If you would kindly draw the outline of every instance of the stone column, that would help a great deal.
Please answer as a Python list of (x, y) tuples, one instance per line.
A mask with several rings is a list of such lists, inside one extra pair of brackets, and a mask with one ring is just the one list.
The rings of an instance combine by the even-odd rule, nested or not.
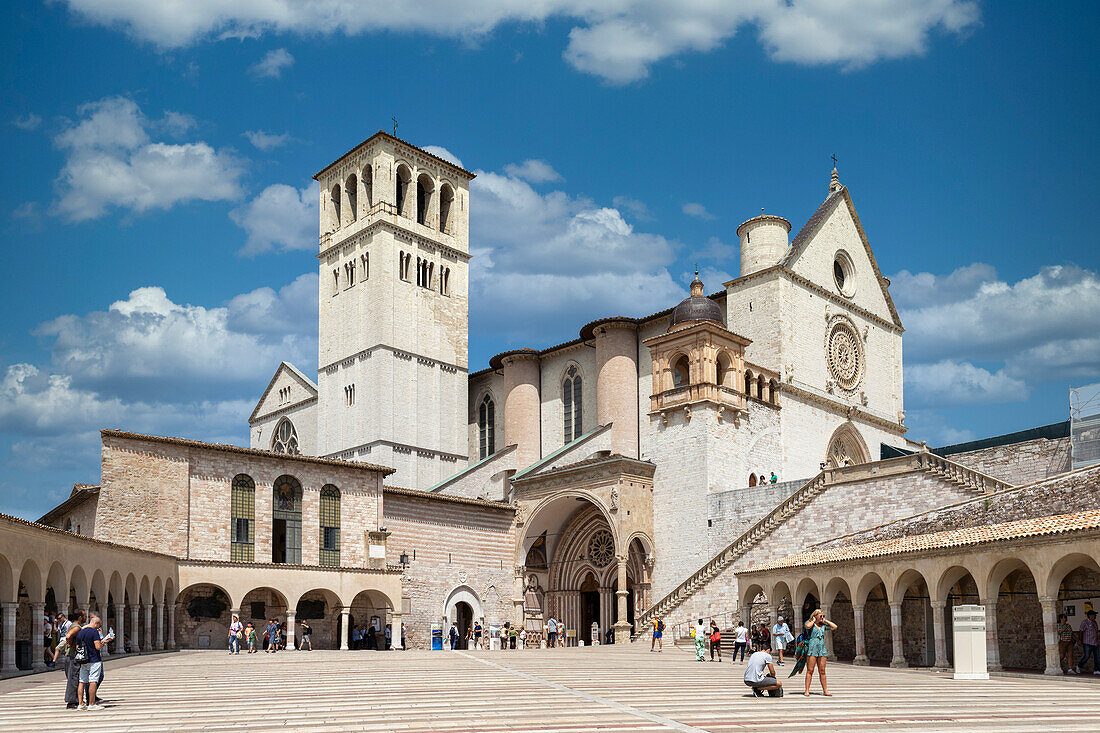
[(130, 631), (132, 652), (136, 654), (141, 651), (141, 646), (138, 634), (139, 628), (139, 622), (138, 607), (135, 603), (130, 605)]
[(296, 610), (287, 609), (286, 614), (286, 623), (287, 627), (286, 638), (286, 647), (288, 650), (292, 650), (296, 649), (295, 640)]
[(44, 657), (44, 645), (43, 622), (45, 602), (33, 602), (29, 604), (32, 618), (31, 631), (32, 669), (36, 671), (41, 670), (46, 668)]
[[(516, 444), (515, 458), (517, 468), (521, 470), (538, 461), (541, 456), (540, 433), (540, 416), (541, 404), (539, 396), (540, 366), (538, 353), (532, 350), (520, 350), (501, 359), (503, 370), (504, 413), (503, 417), (504, 435), (496, 434), (497, 447)], [(501, 406), (497, 404), (498, 415)]]
[(1063, 674), (1060, 663), (1058, 652), (1058, 641), (1056, 608), (1057, 598), (1041, 597), (1040, 601), (1042, 612), (1046, 662), (1045, 675), (1056, 675), (1060, 676)]
[(512, 622), (514, 627), (521, 627), (525, 626), (525, 614), (524, 609), (525, 597), (525, 584), (526, 568), (523, 566), (515, 566), (513, 578), (513, 594), (512, 599), (513, 613)]
[(946, 650), (945, 623), (945, 617), (946, 601), (932, 601), (931, 606), (933, 617), (934, 641), (934, 646), (935, 658), (934, 667), (939, 668), (949, 668)]
[[(395, 650), (399, 650), (403, 649), (401, 635), (402, 613), (391, 613), (390, 628), (391, 626), (391, 649)], [(483, 626), (486, 635), (488, 632), (488, 628)]]
[[(769, 628), (775, 624), (777, 620), (779, 607), (776, 605), (772, 605), (774, 606), (769, 606), (768, 610)], [(749, 624), (749, 625), (751, 629), (751, 624)]]
[(175, 626), (174, 622), (175, 618), (175, 603), (169, 603), (167, 606), (167, 634), (166, 647), (170, 649), (176, 648), (175, 635)]
[(612, 626), (612, 620), (615, 616), (615, 603), (612, 588), (608, 587), (601, 587), (599, 590), (600, 604), (599, 627), (599, 642), (602, 644), (606, 643), (606, 633)]
[(153, 647), (152, 638), (153, 640), (152, 627), (152, 604), (142, 604), (143, 615), (144, 619), (143, 632), (143, 648), (147, 651), (151, 651)]
[(904, 656), (902, 620), (902, 603), (898, 603), (890, 603), (893, 654), (890, 666), (894, 668), (904, 668), (908, 666)]
[(619, 555), (617, 567), (617, 612), (614, 635), (615, 643), (620, 644), (629, 643), (631, 634), (631, 626), (628, 620), (628, 596), (629, 592), (627, 588), (627, 555)]
[(855, 645), (855, 657), (853, 661), (853, 665), (864, 666), (869, 665), (869, 659), (866, 652), (866, 648), (864, 626), (864, 605), (853, 604), (854, 637)]
[(59, 602), (57, 605), (57, 612), (66, 616), (67, 618), (69, 611), (69, 605), (67, 601), (65, 602)]
[[(833, 637), (833, 633), (831, 628), (826, 625), (825, 630), (826, 645), (828, 653), (827, 660), (836, 662), (836, 656)], [(831, 604), (822, 604), (821, 607), (825, 618), (831, 621)]]
[(125, 653), (124, 645), (125, 633), (125, 605), (121, 603), (115, 603), (116, 633), (116, 653)]
[(16, 664), (16, 616), (18, 604), (13, 602), (4, 602), (2, 606), (2, 625), (3, 633), (2, 666), (0, 666), (0, 673), (11, 675), (18, 671)]
[(595, 327), (596, 373), (596, 389), (597, 425), (611, 424), (610, 437), (612, 452), (634, 458), (638, 457), (638, 388), (639, 384), (637, 358), (638, 350), (637, 327), (633, 322), (611, 321)]
[(343, 651), (348, 651), (348, 629), (350, 609), (347, 607), (343, 607), (340, 612), (340, 622), (339, 626), (340, 632), (340, 642), (339, 649)]
[(997, 596), (990, 599), (986, 599), (981, 602), (985, 606), (986, 624), (987, 666), (988, 671), (998, 671), (1002, 669), (1000, 661), (997, 625)]
[(154, 649), (161, 650), (165, 649), (164, 640), (164, 603), (156, 603), (154, 606), (156, 617), (156, 635)]

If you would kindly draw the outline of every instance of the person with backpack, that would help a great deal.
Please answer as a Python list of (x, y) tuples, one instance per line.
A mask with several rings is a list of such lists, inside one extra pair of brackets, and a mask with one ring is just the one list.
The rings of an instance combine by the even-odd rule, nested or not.
[(713, 618), (710, 623), (710, 660), (714, 661), (716, 651), (718, 657), (717, 661), (721, 664), (721, 631)]
[(301, 642), (298, 648), (302, 651), (312, 651), (312, 645), (311, 641), (312, 627), (304, 620), (299, 623), (301, 623)]
[(69, 623), (59, 644), (57, 651), (62, 657), (66, 675), (66, 685), (65, 700), (67, 709), (76, 709), (78, 705), (79, 666), (72, 661), (76, 651), (75, 637), (86, 622), (86, 613), (82, 610), (77, 610), (69, 613), (68, 618)]
[(247, 644), (248, 654), (256, 653), (258, 644), (256, 629), (251, 621), (247, 624), (244, 632)]
[[(100, 632), (102, 621), (98, 616), (92, 615), (87, 625), (80, 629), (74, 640), (76, 648), (72, 661), (79, 666), (77, 697), (79, 703), (78, 710), (101, 710), (105, 708), (96, 701), (96, 694), (102, 672), (102, 659), (100, 654), (103, 644)], [(86, 690), (88, 704), (83, 703)]]
[(663, 651), (663, 642), (662, 638), (665, 625), (663, 621), (660, 617), (656, 617), (653, 622), (653, 635), (651, 643), (651, 652), (654, 651), (654, 644), (658, 647), (656, 651)]
[(240, 644), (243, 631), (243, 627), (237, 614), (233, 614), (231, 623), (228, 634), (229, 650), (229, 654), (235, 654), (239, 655)]

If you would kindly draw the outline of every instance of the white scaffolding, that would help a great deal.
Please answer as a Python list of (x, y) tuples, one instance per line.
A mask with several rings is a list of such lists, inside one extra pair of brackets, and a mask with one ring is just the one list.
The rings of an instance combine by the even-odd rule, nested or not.
[(1089, 385), (1070, 389), (1070, 425), (1072, 468), (1076, 469), (1095, 464), (1100, 463), (1100, 382)]

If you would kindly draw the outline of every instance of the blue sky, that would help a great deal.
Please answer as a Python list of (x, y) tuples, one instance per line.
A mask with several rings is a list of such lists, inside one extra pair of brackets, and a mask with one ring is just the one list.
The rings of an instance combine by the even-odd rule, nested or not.
[(508, 347), (560, 343), (597, 315), (652, 313), (680, 299), (697, 261), (710, 290), (738, 272), (735, 227), (764, 208), (801, 226), (824, 197), (834, 152), (906, 325), (906, 400), (911, 437), (943, 444), (1066, 419), (1068, 386), (1100, 380), (1100, 254), (1093, 216), (1100, 189), (1097, 131), (1100, 8), (1094, 3), (970, 2), (966, 0), (747, 0), (737, 3), (650, 0), (432, 3), (314, 2), (262, 4), (64, 0), (4, 4), (0, 102), (0, 223), (6, 260), (0, 352), (0, 510), (34, 518), (66, 494), (74, 481), (98, 481), (98, 429), (106, 426), (243, 444), (249, 411), (281, 358), (316, 369), (315, 197), (309, 176), (397, 116), (400, 136), (422, 146), (439, 146), (479, 174), (473, 188), (471, 366)]

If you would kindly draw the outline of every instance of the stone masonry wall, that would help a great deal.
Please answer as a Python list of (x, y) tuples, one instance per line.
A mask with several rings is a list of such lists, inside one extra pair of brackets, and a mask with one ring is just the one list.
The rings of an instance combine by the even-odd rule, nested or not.
[(795, 491), (805, 485), (806, 479), (795, 480), (735, 489), (711, 494), (707, 497), (708, 507), (708, 552), (712, 556), (721, 551)]
[(948, 455), (948, 459), (1013, 485), (1019, 485), (1041, 480), (1053, 475), (1069, 471), (1071, 467), (1070, 438), (1043, 439)]
[(932, 508), (959, 501), (972, 495), (939, 478), (923, 472), (906, 474), (831, 485), (762, 541), (694, 594), (681, 608), (708, 615), (734, 610), (738, 603), (736, 573), (752, 567), (756, 563), (801, 551), (823, 540), (909, 516)]
[(408, 647), (423, 648), (429, 643), (431, 622), (443, 620), (449, 595), (455, 590), (465, 586), (480, 602), (484, 620), (496, 622), (510, 621), (515, 544), (512, 510), (465, 504), (435, 498), (386, 493), (384, 511), (385, 524), (390, 533), (387, 543), (389, 554), (394, 558), (407, 553), (410, 563), (403, 580)]

